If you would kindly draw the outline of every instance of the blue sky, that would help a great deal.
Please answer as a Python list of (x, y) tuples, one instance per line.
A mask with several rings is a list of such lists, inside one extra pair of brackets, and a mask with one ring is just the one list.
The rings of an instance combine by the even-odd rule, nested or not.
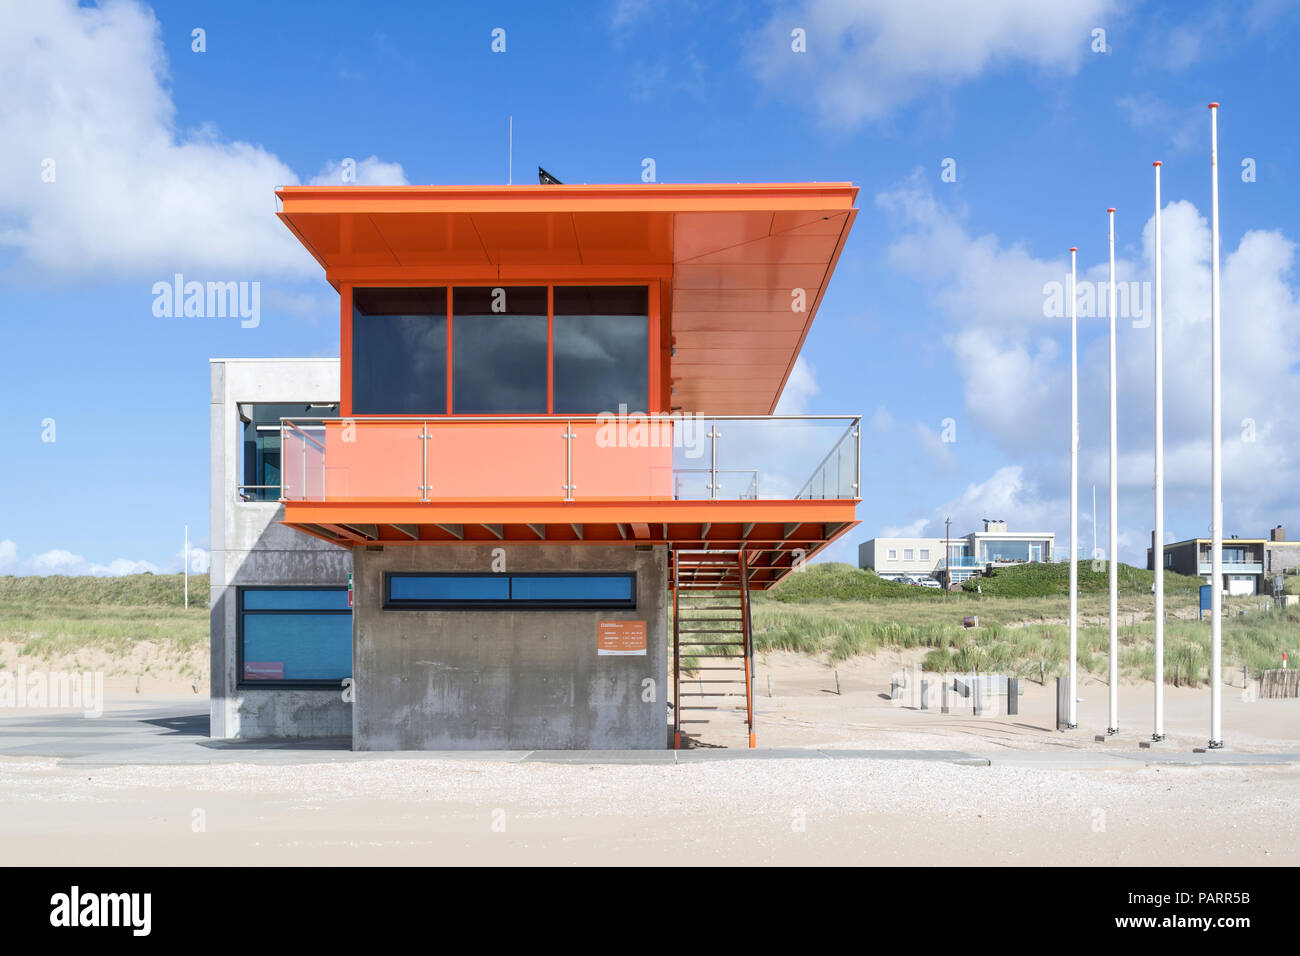
[[(349, 157), (369, 182), (473, 183), (505, 181), (507, 116), (514, 115), (514, 179), (528, 182), (539, 163), (567, 182), (635, 182), (649, 156), (661, 182), (850, 180), (861, 187), (857, 222), (808, 341), (786, 408), (865, 415), (863, 523), (832, 556), (851, 560), (857, 541), (896, 530), (941, 534), (945, 515), (962, 534), (983, 516), (1007, 519), (1013, 529), (1068, 532), (1068, 321), (1043, 315), (1044, 283), (1063, 279), (1070, 245), (1080, 246), (1080, 280), (1105, 280), (1107, 206), (1116, 206), (1120, 279), (1150, 281), (1153, 159), (1164, 161), (1168, 518), (1171, 540), (1207, 534), (1209, 510), (1208, 287), (1209, 100), (1220, 100), (1226, 533), (1257, 537), (1279, 521), (1300, 532), (1300, 320), (1294, 259), (1300, 216), (1294, 185), (1300, 142), (1291, 95), (1300, 85), (1300, 16), (1294, 3), (1039, 3), (1034, 0), (746, 3), (475, 4), (457, 13), (442, 4), (256, 4), (0, 2), (0, 311), (4, 321), (0, 573), (179, 570), (183, 523), (200, 549), (208, 542), (208, 357), (337, 355), (337, 300), (313, 262), (274, 217), (274, 186), (328, 177)], [(1141, 562), (1151, 525), (1151, 330), (1120, 317), (1120, 558)], [(1103, 546), (1106, 517), (1105, 316), (1081, 319), (1081, 537), (1091, 544), (1091, 484), (1097, 481)], [(262, 282), (261, 322), (253, 329), (231, 319), (154, 317), (152, 285), (178, 271), (194, 279)], [(491, 52), (492, 29), (506, 30), (506, 52)], [(806, 32), (806, 53), (791, 50), (793, 29)], [(192, 50), (194, 28), (205, 30), (206, 51)], [(955, 160), (956, 182), (942, 179), (946, 159)]]

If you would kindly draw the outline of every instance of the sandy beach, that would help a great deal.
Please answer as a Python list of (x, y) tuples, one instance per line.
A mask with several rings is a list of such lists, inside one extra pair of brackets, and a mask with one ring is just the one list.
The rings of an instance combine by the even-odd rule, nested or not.
[[(838, 665), (841, 694), (835, 694), (835, 669), (795, 654), (763, 656), (756, 672), (759, 751), (782, 747), (780, 758), (626, 764), (573, 755), (577, 762), (522, 761), (518, 755), (333, 754), (301, 750), (273, 763), (231, 756), (205, 763), (159, 764), (106, 760), (95, 766), (38, 754), (0, 757), (0, 835), (11, 863), (144, 864), (578, 864), (681, 865), (690, 863), (939, 865), (1016, 864), (1152, 865), (1300, 863), (1300, 826), (1294, 812), (1300, 765), (1269, 766), (1089, 765), (1099, 755), (1136, 752), (1138, 740), (1150, 736), (1150, 684), (1121, 687), (1121, 735), (1102, 744), (1092, 740), (1106, 722), (1106, 686), (1091, 678), (1082, 683), (1079, 731), (1055, 732), (1053, 684), (1027, 683), (1018, 716), (977, 717), (959, 710), (947, 715), (900, 706), (888, 699), (889, 676), (914, 662), (905, 655), (880, 655)], [(1240, 754), (1300, 751), (1300, 701), (1243, 701), (1240, 688), (1224, 687), (1224, 729), (1229, 751)], [(1209, 694), (1205, 687), (1167, 689), (1168, 753), (1186, 753), (1205, 742)], [(966, 766), (943, 759), (826, 758), (818, 754), (862, 750), (957, 751), (991, 758), (991, 766)], [(149, 699), (171, 701), (180, 712), (202, 715), (208, 704), (185, 679), (153, 685)], [(106, 696), (109, 717), (147, 699), (120, 687)], [(0, 741), (7, 721), (23, 714), (0, 712)]]

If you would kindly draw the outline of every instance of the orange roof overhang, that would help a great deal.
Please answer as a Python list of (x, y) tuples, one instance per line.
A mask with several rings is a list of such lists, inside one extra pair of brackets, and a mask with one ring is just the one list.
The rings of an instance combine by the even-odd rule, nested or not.
[(673, 184), (506, 186), (292, 186), (279, 188), (280, 218), (322, 265), (331, 284), (373, 281), (574, 281), (582, 278), (659, 279), (663, 284), (661, 328), (674, 353), (669, 363), (674, 407), (717, 414), (772, 414), (810, 327), (856, 214), (857, 187), (849, 183), (799, 183), (795, 184)]

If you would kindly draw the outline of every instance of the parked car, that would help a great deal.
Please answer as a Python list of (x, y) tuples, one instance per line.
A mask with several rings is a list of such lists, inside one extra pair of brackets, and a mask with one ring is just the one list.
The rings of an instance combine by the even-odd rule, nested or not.
[(941, 584), (934, 578), (930, 576), (922, 576), (911, 579), (911, 583), (922, 587), (936, 589), (941, 589)]

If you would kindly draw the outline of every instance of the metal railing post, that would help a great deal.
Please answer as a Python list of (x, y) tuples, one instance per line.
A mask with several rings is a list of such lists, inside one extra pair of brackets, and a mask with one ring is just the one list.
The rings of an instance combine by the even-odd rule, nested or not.
[(855, 470), (854, 481), (852, 486), (854, 493), (853, 497), (857, 498), (861, 498), (861, 435), (860, 418), (854, 420), (853, 431), (853, 436), (855, 440)]
[(566, 470), (564, 489), (565, 493), (565, 501), (573, 501), (575, 487), (572, 474), (572, 441), (576, 436), (572, 430), (572, 421), (566, 421), (563, 436), (565, 440)]
[(421, 492), (421, 503), (428, 502), (429, 498), (428, 492), (432, 489), (428, 479), (428, 465), (427, 442), (433, 437), (429, 432), (427, 421), (422, 421), (421, 426), (421, 432), (417, 437), (420, 442), (421, 454), (421, 481), (419, 488)]
[(710, 438), (711, 446), (710, 481), (709, 487), (710, 493), (710, 499), (716, 499), (718, 490), (717, 469), (717, 440), (720, 434), (717, 428), (717, 423), (715, 418), (710, 425), (710, 430), (706, 437)]

